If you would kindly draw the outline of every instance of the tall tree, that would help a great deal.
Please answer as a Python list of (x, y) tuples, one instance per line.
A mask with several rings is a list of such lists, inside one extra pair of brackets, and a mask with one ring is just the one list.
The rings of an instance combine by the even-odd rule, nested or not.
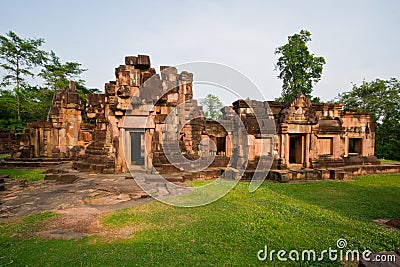
[(36, 39), (23, 39), (10, 30), (5, 36), (0, 36), (0, 66), (4, 69), (6, 73), (2, 78), (2, 87), (10, 86), (14, 86), (14, 95), (16, 99), (17, 119), (21, 121), (21, 88), (27, 87), (27, 83), (26, 79), (29, 77), (34, 77), (34, 73), (31, 71), (36, 67), (42, 65), (46, 60), (47, 53), (39, 48), (44, 44), (44, 40), (40, 38)]
[(383, 158), (400, 160), (400, 133), (399, 129), (400, 123), (400, 81), (395, 78), (388, 80), (383, 80), (377, 79), (373, 81), (369, 82), (364, 81), (360, 86), (353, 84), (352, 90), (338, 95), (335, 99), (336, 102), (340, 102), (344, 104), (344, 108), (355, 109), (361, 111), (370, 112), (374, 120), (377, 124), (376, 137), (376, 148), (375, 153), (377, 157)]
[(212, 94), (208, 94), (205, 98), (200, 101), (201, 105), (205, 108), (205, 112), (204, 115), (206, 119), (213, 120), (218, 120), (222, 118), (221, 108), (224, 106), (218, 97)]
[(49, 58), (39, 75), (45, 80), (46, 85), (50, 88), (57, 90), (60, 89), (64, 89), (68, 87), (69, 81), (73, 81), (76, 83), (83, 84), (84, 82), (80, 77), (80, 75), (87, 70), (82, 68), (80, 63), (74, 62), (68, 62), (62, 63), (59, 57), (55, 54), (54, 50), (49, 53)]
[(323, 57), (317, 57), (310, 53), (307, 44), (311, 39), (311, 32), (302, 29), (299, 34), (295, 34), (288, 37), (288, 43), (275, 49), (275, 54), (281, 55), (280, 56), (274, 70), (279, 70), (278, 78), (283, 81), (282, 92), (281, 97), (276, 100), (281, 101), (288, 102), (294, 99), (297, 95), (301, 93), (308, 97), (313, 101), (319, 101), (319, 98), (312, 98), (313, 85), (318, 82), (321, 78), (323, 66), (326, 62)]
[[(54, 98), (56, 90), (65, 89), (69, 86), (69, 81), (73, 81), (77, 84), (81, 84), (80, 88), (84, 87), (84, 80), (80, 79), (80, 75), (87, 70), (82, 68), (80, 63), (74, 62), (68, 62), (62, 63), (59, 57), (55, 53), (54, 51), (50, 51), (48, 60), (39, 74), (44, 80), (48, 88), (53, 91), (52, 98)], [(47, 120), (49, 120), (50, 113), (52, 100), (48, 106)]]

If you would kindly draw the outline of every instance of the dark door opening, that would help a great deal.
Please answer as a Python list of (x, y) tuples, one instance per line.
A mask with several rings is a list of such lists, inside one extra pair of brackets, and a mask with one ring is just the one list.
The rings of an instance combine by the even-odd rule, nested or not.
[(220, 155), (225, 154), (226, 150), (226, 138), (224, 137), (216, 137), (217, 149), (217, 154)]
[(349, 153), (355, 153), (362, 154), (362, 138), (349, 138)]
[(302, 161), (303, 146), (302, 137), (301, 135), (293, 135), (289, 137), (290, 141), (289, 154), (289, 163), (300, 164), (304, 163)]
[(143, 145), (145, 144), (142, 144), (143, 133), (137, 132), (132, 132), (130, 133), (131, 141), (131, 164), (134, 165), (144, 165), (144, 156), (142, 152), (143, 150)]

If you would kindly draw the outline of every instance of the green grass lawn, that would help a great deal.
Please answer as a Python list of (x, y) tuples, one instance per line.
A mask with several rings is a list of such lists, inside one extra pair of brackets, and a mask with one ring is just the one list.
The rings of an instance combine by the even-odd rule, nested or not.
[(0, 154), (0, 159), (6, 158), (12, 155), (8, 153), (4, 154)]
[[(250, 266), (282, 264), (276, 262), (259, 262), (256, 255), (266, 245), (271, 249), (299, 250), (308, 249), (322, 250), (336, 247), (336, 239), (343, 238), (347, 239), (349, 249), (380, 251), (390, 251), (400, 248), (400, 231), (390, 229), (374, 224), (371, 220), (379, 218), (389, 218), (400, 217), (400, 175), (361, 176), (353, 181), (325, 181), (294, 184), (265, 183), (254, 193), (248, 193), (248, 183), (241, 183), (225, 197), (209, 205), (195, 208), (177, 208), (154, 201), (138, 206), (106, 214), (103, 218), (104, 229), (114, 234), (126, 228), (134, 232), (130, 238), (119, 239), (108, 236), (96, 235), (77, 240), (44, 240), (30, 236), (35, 229), (39, 229), (42, 222), (52, 220), (53, 213), (38, 214), (22, 219), (0, 223), (0, 265), (72, 266), (80, 265), (103, 266)], [(316, 266), (317, 262), (287, 262), (283, 265), (296, 266)], [(338, 266), (339, 262), (324, 261), (319, 266)]]
[(400, 164), (400, 161), (392, 160), (381, 159), (379, 160), (383, 163), (396, 164)]
[(0, 174), (6, 174), (10, 175), (11, 178), (22, 179), (24, 179), (30, 182), (44, 179), (44, 174), (43, 174), (45, 170), (39, 169), (0, 169)]

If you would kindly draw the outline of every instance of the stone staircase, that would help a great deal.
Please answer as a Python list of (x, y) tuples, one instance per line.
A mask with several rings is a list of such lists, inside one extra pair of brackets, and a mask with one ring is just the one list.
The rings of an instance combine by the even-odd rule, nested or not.
[(79, 161), (75, 161), (72, 167), (80, 171), (86, 171), (100, 173), (109, 174), (115, 172), (115, 160), (110, 154), (110, 148), (106, 142), (106, 131), (97, 130), (94, 134), (94, 140), (86, 148), (84, 156)]

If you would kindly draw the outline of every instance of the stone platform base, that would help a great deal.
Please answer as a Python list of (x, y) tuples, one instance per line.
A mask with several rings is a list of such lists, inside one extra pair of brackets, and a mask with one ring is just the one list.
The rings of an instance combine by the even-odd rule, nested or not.
[[(268, 174), (266, 179), (279, 182), (302, 181), (329, 180), (327, 179), (336, 180), (347, 180), (353, 177), (363, 175), (385, 174), (396, 173), (400, 173), (400, 165), (392, 164), (382, 164), (380, 165), (359, 165), (325, 169), (294, 169), (280, 170), (272, 169)], [(227, 168), (212, 167), (202, 171), (193, 173), (180, 171), (173, 172), (165, 174), (161, 174), (167, 181), (174, 182), (181, 182), (197, 180), (204, 180), (217, 179), (222, 175), (226, 179), (230, 180), (235, 178), (229, 177), (229, 174), (236, 177), (234, 174), (235, 169), (229, 168), (230, 172), (224, 172)], [(251, 181), (256, 170), (246, 170), (240, 180), (243, 181)]]
[(347, 166), (335, 168), (321, 169), (300, 169), (278, 170), (271, 170), (268, 176), (268, 179), (280, 182), (286, 182), (298, 180), (322, 180), (326, 179), (343, 180), (351, 179), (353, 177), (363, 175), (385, 174), (396, 173), (400, 173), (400, 165), (394, 164), (383, 164), (379, 165), (361, 165)]
[(50, 158), (25, 158), (27, 159), (21, 158), (5, 158), (0, 161), (0, 168), (46, 168), (70, 162), (68, 159)]
[(72, 167), (73, 168), (81, 172), (87, 172), (103, 174), (111, 174), (115, 173), (115, 169), (110, 166), (112, 164), (114, 164), (114, 162), (109, 163), (111, 164), (94, 163), (90, 163), (82, 161), (74, 161)]

